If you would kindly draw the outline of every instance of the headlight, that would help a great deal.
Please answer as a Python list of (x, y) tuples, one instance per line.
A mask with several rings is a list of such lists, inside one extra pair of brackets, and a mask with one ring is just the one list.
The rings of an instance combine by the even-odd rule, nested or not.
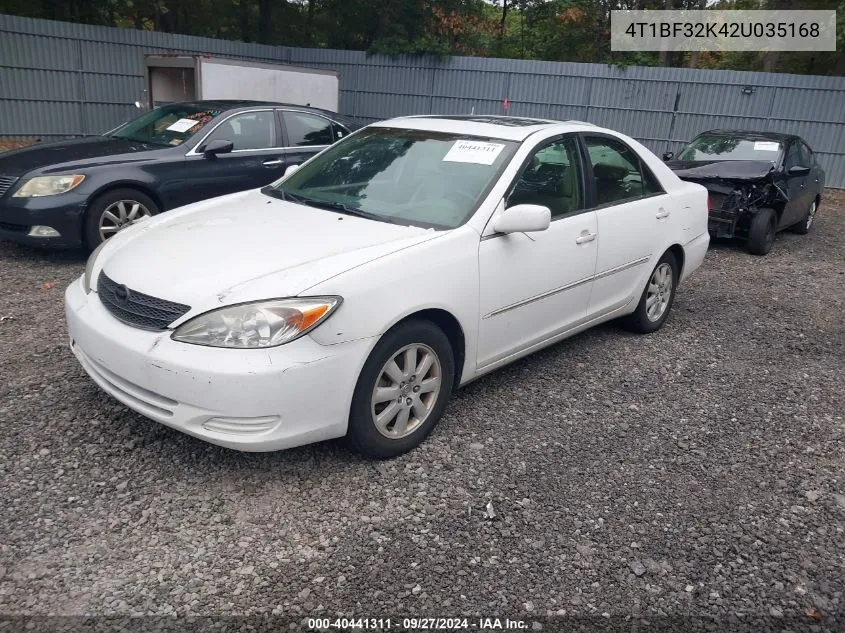
[(59, 194), (67, 192), (75, 188), (84, 181), (85, 175), (38, 176), (26, 181), (20, 189), (14, 193), (13, 197), (41, 197)]
[(289, 342), (303, 335), (325, 320), (341, 303), (342, 297), (310, 297), (304, 298), (271, 300), (225, 307), (197, 316), (176, 329), (171, 338), (177, 341), (206, 346), (245, 349), (273, 347)]
[(86, 294), (90, 294), (91, 290), (91, 278), (93, 269), (97, 258), (103, 248), (107, 242), (103, 242), (92, 252), (87, 261), (83, 279), (83, 287)]

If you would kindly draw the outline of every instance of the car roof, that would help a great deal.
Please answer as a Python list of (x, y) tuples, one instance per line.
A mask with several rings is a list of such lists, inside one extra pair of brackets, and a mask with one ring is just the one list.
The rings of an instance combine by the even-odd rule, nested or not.
[(742, 130), (712, 129), (702, 133), (697, 136), (708, 135), (714, 135), (732, 137), (751, 140), (768, 140), (782, 142), (786, 142), (792, 139), (799, 138), (798, 135), (775, 132), (764, 131)]
[(546, 119), (490, 115), (417, 115), (419, 116), (399, 117), (371, 124), (375, 127), (394, 127), (426, 131), (451, 133), (516, 141), (522, 141), (536, 132), (553, 128), (559, 128), (561, 133), (588, 130), (598, 131), (602, 129), (591, 124), (578, 121), (557, 121)]
[(247, 100), (199, 100), (197, 101), (179, 102), (164, 104), (162, 105), (185, 105), (203, 108), (209, 108), (224, 111), (228, 111), (237, 109), (257, 107), (283, 107), (324, 114), (338, 120), (348, 120), (348, 118), (335, 112), (320, 108), (295, 104), (269, 101)]

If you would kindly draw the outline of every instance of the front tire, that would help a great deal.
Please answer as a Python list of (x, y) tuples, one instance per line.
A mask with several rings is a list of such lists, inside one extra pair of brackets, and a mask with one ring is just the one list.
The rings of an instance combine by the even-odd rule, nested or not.
[(773, 209), (767, 208), (760, 208), (753, 216), (750, 224), (749, 233), (747, 244), (747, 249), (751, 254), (758, 255), (766, 255), (771, 251), (775, 240), (777, 221), (777, 217)]
[(454, 356), (449, 340), (440, 328), (431, 322), (419, 320), (403, 323), (386, 333), (371, 353), (359, 377), (352, 400), (347, 438), (352, 447), (364, 454), (381, 459), (398, 456), (416, 447), (427, 437), (442, 416), (451, 393), (455, 375)]
[(650, 276), (637, 307), (633, 313), (623, 320), (623, 324), (630, 330), (642, 334), (650, 333), (659, 329), (667, 319), (673, 303), (679, 278), (679, 269), (677, 261), (673, 253), (667, 251), (658, 262)]
[(127, 188), (121, 188), (108, 191), (95, 198), (89, 206), (85, 217), (84, 238), (87, 246), (91, 251), (122, 229), (141, 218), (155, 215), (160, 212), (158, 205), (147, 195), (135, 189)]

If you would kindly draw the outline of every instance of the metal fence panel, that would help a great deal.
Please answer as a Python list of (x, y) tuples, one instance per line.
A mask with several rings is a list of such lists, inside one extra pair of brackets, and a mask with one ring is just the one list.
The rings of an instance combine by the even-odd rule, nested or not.
[(831, 186), (845, 188), (845, 78), (753, 72), (649, 67), (619, 67), (597, 64), (466, 57), (441, 58), (369, 55), (364, 52), (262, 45), (156, 32), (101, 27), (0, 15), (0, 137), (54, 139), (102, 132), (135, 115), (134, 101), (144, 99), (145, 81), (144, 54), (203, 54), (331, 69), (340, 73), (340, 111), (364, 122), (405, 114), (505, 114), (543, 118), (583, 120), (616, 129), (639, 140), (654, 152), (677, 151), (695, 134), (712, 128), (739, 128), (794, 132), (805, 137), (816, 152)]

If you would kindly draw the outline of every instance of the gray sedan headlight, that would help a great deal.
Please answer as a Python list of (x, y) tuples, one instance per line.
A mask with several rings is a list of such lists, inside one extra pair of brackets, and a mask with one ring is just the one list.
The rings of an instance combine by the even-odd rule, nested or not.
[(327, 296), (270, 300), (225, 307), (197, 316), (177, 328), (172, 336), (173, 340), (200, 345), (225, 348), (248, 349), (273, 347), (295, 340), (325, 321), (342, 302), (341, 296)]
[(44, 176), (34, 177), (27, 181), (14, 193), (13, 197), (41, 197), (59, 194), (67, 192), (75, 188), (84, 181), (85, 176), (80, 173), (75, 175), (66, 175)]

